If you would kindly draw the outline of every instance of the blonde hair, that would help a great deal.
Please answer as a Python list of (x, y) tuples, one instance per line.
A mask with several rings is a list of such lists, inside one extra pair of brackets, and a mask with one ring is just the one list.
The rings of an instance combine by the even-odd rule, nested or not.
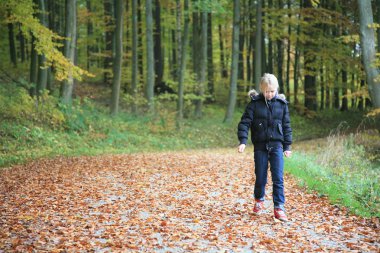
[(263, 92), (264, 92), (266, 87), (271, 86), (277, 90), (278, 92), (279, 86), (278, 81), (275, 75), (267, 73), (266, 73), (262, 76), (260, 84), (260, 91)]

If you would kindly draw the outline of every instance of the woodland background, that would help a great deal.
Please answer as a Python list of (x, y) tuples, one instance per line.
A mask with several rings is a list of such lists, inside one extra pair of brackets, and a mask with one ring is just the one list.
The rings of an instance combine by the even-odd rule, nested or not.
[[(163, 0), (55, 0), (0, 0), (0, 166), (7, 166), (42, 157), (90, 155), (237, 146), (236, 126), (248, 100), (247, 92), (252, 88), (256, 88), (263, 73), (273, 73), (278, 77), (281, 93), (285, 94), (289, 102), (295, 141), (320, 138), (326, 138), (300, 146), (299, 151), (304, 152), (311, 150), (312, 154), (295, 156), (288, 171), (310, 183), (315, 188), (328, 184), (342, 187), (338, 191), (333, 187), (329, 194), (347, 192), (347, 201), (340, 195), (334, 198), (365, 216), (378, 216), (380, 203), (379, 172), (380, 142), (379, 129), (380, 87), (378, 54), (380, 50), (380, 1), (302, 0), (233, 0), (182, 0), (171, 1)], [(296, 168), (309, 162), (319, 165), (305, 165), (312, 173), (307, 174)], [(320, 186), (315, 181), (315, 177), (324, 178)]]

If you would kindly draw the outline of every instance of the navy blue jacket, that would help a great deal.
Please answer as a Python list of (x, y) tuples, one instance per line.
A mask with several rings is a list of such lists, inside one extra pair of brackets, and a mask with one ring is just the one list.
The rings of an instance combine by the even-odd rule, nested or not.
[(241, 120), (238, 125), (238, 137), (241, 144), (247, 144), (249, 129), (251, 129), (251, 140), (254, 145), (255, 150), (265, 150), (269, 147), (282, 147), (284, 151), (289, 150), (292, 142), (292, 131), (290, 123), (290, 119), (288, 106), (288, 102), (277, 95), (267, 103), (262, 93), (251, 97), (252, 99), (246, 108), (244, 113), (241, 118)]

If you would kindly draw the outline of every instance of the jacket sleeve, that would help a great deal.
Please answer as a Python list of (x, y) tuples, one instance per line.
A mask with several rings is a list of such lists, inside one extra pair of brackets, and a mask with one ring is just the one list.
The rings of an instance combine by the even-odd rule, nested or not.
[(286, 103), (284, 107), (284, 112), (282, 122), (284, 138), (283, 147), (284, 151), (291, 150), (292, 138), (292, 130), (290, 122), (290, 116), (288, 106)]
[(238, 131), (237, 133), (240, 144), (247, 144), (247, 143), (249, 132), (250, 127), (253, 120), (254, 114), (253, 116), (254, 108), (254, 103), (252, 100), (247, 106), (244, 112), (238, 125)]

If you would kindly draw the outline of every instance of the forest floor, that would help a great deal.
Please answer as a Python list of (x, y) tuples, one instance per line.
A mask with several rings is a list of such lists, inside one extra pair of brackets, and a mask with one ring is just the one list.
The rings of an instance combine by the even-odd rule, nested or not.
[(45, 159), (0, 170), (0, 252), (310, 252), (321, 251), (380, 252), (380, 227), (378, 219), (366, 219), (351, 215), (343, 208), (329, 204), (327, 199), (298, 186), (296, 180), (289, 175), (285, 176), (286, 205), (289, 222), (283, 223), (273, 218), (271, 183), (267, 185), (266, 210), (260, 217), (253, 214), (253, 190), (254, 176), (252, 152), (248, 151), (240, 155), (234, 149), (209, 150), (86, 157)]

